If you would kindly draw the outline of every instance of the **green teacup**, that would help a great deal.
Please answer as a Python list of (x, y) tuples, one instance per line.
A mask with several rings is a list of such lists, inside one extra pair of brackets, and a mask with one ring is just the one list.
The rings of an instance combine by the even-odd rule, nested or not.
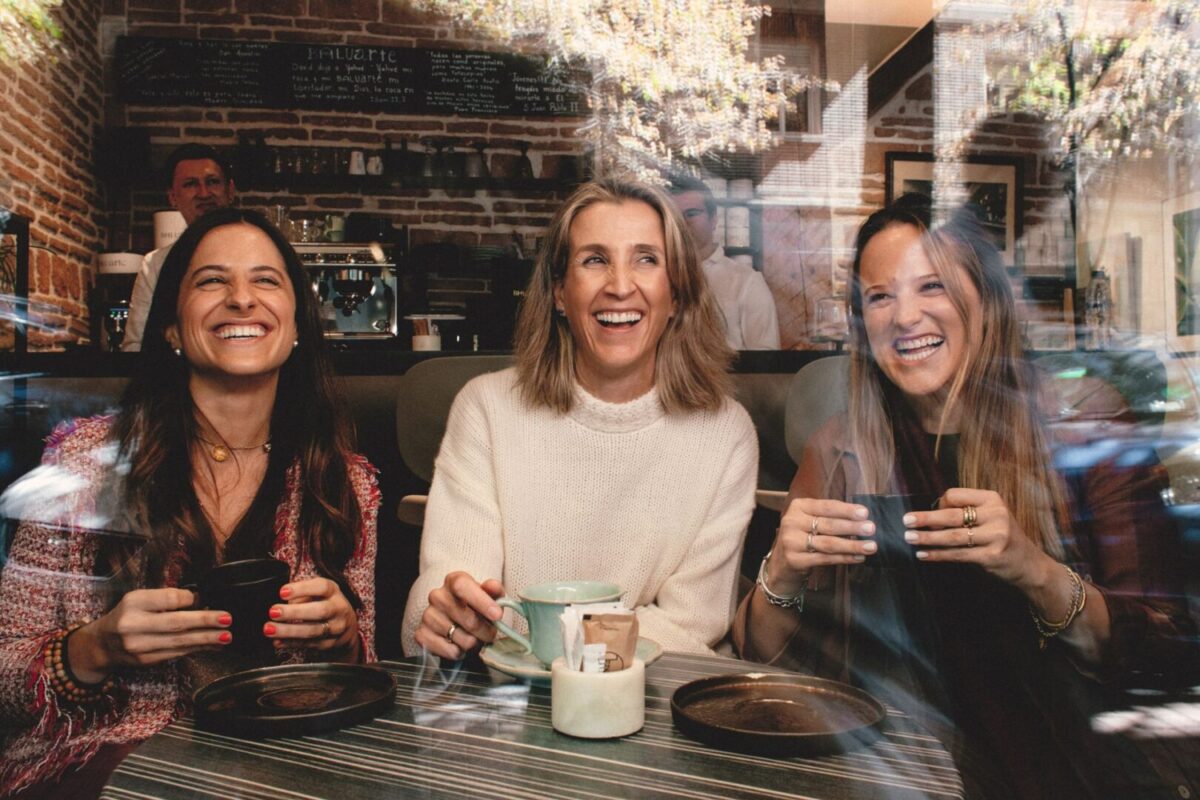
[(563, 656), (562, 637), (559, 617), (565, 607), (575, 604), (618, 601), (622, 593), (616, 584), (593, 581), (559, 581), (530, 586), (517, 593), (520, 600), (504, 597), (496, 601), (503, 607), (511, 609), (526, 619), (531, 634), (528, 638), (518, 633), (501, 621), (494, 623), (499, 630), (534, 655), (548, 668), (555, 659)]

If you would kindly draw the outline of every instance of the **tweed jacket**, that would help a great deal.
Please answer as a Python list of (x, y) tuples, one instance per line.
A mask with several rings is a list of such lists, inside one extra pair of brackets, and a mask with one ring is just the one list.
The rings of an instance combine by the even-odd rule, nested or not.
[[(0, 581), (0, 797), (20, 788), (56, 778), (71, 766), (85, 762), (104, 745), (133, 743), (149, 737), (189, 709), (191, 686), (179, 661), (117, 671), (115, 690), (95, 704), (77, 705), (55, 695), (43, 670), (42, 648), (57, 631), (99, 617), (116, 603), (102, 577), (95, 575), (96, 556), (103, 532), (95, 530), (106, 518), (101, 510), (114, 502), (104, 491), (116, 448), (110, 437), (111, 415), (65, 422), (48, 438), (36, 486), (53, 511), (19, 524)], [(347, 580), (362, 600), (358, 621), (365, 660), (374, 660), (374, 570), (379, 494), (372, 467), (362, 456), (348, 456), (349, 473), (362, 514), (358, 545), (346, 569)], [(315, 564), (301, 551), (297, 533), (301, 500), (299, 464), (293, 464), (287, 471), (283, 499), (276, 512), (273, 556), (290, 565), (292, 581), (316, 576)], [(279, 650), (280, 662), (296, 662), (315, 657), (313, 651)], [(168, 566), (166, 586), (177, 586), (181, 564)]]

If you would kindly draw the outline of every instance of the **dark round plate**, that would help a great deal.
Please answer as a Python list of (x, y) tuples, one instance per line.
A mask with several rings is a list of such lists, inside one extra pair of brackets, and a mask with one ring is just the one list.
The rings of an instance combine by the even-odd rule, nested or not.
[(195, 693), (194, 712), (197, 725), (202, 728), (247, 738), (297, 736), (334, 730), (374, 718), (391, 707), (395, 697), (395, 680), (389, 673), (377, 667), (339, 664), (306, 664), (275, 666), (240, 672), (218, 679)]
[(719, 676), (689, 682), (676, 690), (671, 701), (673, 720), (678, 729), (687, 736), (723, 749), (771, 755), (823, 755), (861, 747), (879, 738), (878, 728), (886, 714), (884, 706), (866, 692), (832, 680), (789, 674), (748, 673)]

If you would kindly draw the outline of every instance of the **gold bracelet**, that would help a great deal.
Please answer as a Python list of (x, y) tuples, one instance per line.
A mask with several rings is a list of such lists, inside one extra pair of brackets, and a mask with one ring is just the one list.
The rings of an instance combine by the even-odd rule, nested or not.
[(1083, 582), (1079, 575), (1067, 565), (1062, 565), (1068, 574), (1073, 586), (1070, 608), (1064, 619), (1060, 622), (1052, 622), (1043, 618), (1032, 603), (1028, 605), (1039, 637), (1039, 649), (1044, 649), (1048, 640), (1058, 635), (1070, 626), (1084, 609), (1086, 605), (1087, 592)]
[(92, 702), (106, 695), (115, 686), (111, 676), (98, 684), (85, 684), (76, 677), (70, 668), (67, 652), (67, 638), (83, 624), (77, 624), (69, 629), (62, 629), (54, 633), (43, 649), (43, 671), (51, 688), (56, 695), (76, 704)]

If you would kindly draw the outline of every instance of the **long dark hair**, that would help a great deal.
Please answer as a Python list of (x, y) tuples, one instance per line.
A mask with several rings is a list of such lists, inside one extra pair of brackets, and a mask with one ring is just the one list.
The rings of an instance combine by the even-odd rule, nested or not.
[(198, 434), (197, 413), (189, 388), (189, 363), (173, 351), (164, 333), (177, 319), (177, 303), (186, 271), (201, 240), (214, 229), (233, 224), (251, 224), (269, 237), (281, 255), (295, 296), (297, 344), (281, 368), (271, 419), (269, 463), (257, 496), (226, 544), (226, 559), (268, 555), (275, 538), (275, 512), (285, 490), (287, 469), (298, 465), (301, 498), (299, 536), (301, 555), (308, 554), (320, 574), (337, 582), (356, 608), (359, 604), (345, 577), (345, 568), (358, 543), (361, 514), (348, 472), (347, 458), (354, 448), (351, 427), (341, 413), (315, 297), (302, 265), (288, 241), (262, 214), (248, 210), (224, 208), (211, 211), (190, 225), (171, 248), (160, 272), (146, 326), (137, 372), (123, 396), (114, 431), (123, 462), (129, 466), (123, 481), (124, 500), (131, 523), (147, 537), (132, 577), (141, 585), (161, 586), (167, 578), (167, 570), (181, 543), (184, 549), (183, 582), (206, 572), (216, 561), (216, 542), (194, 491), (191, 446)]

